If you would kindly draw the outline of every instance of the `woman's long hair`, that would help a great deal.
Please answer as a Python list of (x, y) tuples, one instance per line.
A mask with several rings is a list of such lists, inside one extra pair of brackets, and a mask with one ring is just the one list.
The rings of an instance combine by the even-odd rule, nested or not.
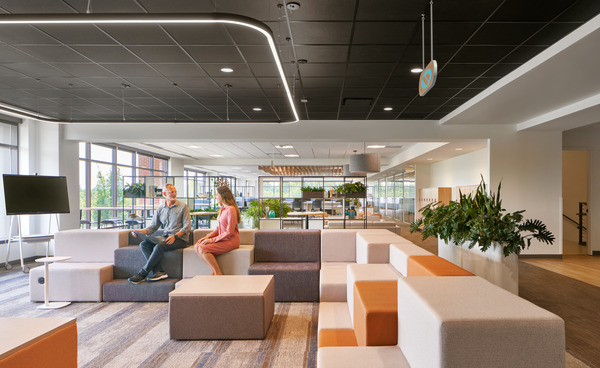
[(236, 201), (229, 187), (225, 186), (221, 186), (216, 189), (221, 196), (224, 204), (228, 206), (232, 206), (235, 208), (237, 215), (237, 223), (239, 224), (241, 221), (241, 214), (238, 206), (237, 205)]

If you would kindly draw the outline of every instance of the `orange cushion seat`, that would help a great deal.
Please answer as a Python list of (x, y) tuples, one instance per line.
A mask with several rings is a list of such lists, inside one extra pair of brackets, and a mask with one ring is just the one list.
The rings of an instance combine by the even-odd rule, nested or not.
[(433, 255), (424, 255), (422, 256), (412, 256), (408, 258), (407, 265), (407, 276), (475, 276), (471, 273), (441, 257)]
[(358, 346), (388, 346), (397, 344), (398, 334), (398, 315), (397, 308), (398, 304), (397, 291), (397, 281), (356, 281), (354, 288), (354, 330)]
[(324, 347), (349, 346), (357, 346), (356, 336), (353, 329), (345, 329), (343, 330), (323, 330), (319, 331), (318, 338), (318, 348)]

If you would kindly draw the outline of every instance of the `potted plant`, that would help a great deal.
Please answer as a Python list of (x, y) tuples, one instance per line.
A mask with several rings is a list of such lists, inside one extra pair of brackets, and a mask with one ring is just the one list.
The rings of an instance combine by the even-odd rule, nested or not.
[[(410, 229), (411, 233), (421, 229), (423, 239), (433, 236), (438, 237), (438, 254), (454, 263), (515, 293), (518, 289), (518, 254), (524, 249), (529, 248), (532, 238), (547, 244), (553, 244), (555, 237), (539, 219), (524, 219), (522, 210), (510, 213), (503, 208), (500, 196), (501, 184), (499, 184), (497, 193), (488, 193), (483, 177), (475, 193), (466, 195), (460, 192), (458, 202), (450, 201), (448, 205), (443, 205), (439, 202), (430, 204), (420, 209), (423, 216), (411, 224)], [(508, 274), (511, 280), (503, 280)], [(484, 266), (481, 262), (488, 262)], [(485, 252), (485, 256), (480, 253)]]
[(143, 183), (133, 183), (131, 184), (127, 184), (124, 189), (123, 194), (124, 198), (141, 198), (145, 197), (145, 184)]
[(259, 228), (259, 218), (269, 217), (266, 211), (267, 206), (269, 209), (274, 211), (275, 217), (286, 217), (288, 212), (292, 212), (292, 208), (288, 204), (277, 199), (263, 199), (261, 207), (259, 205), (259, 201), (257, 200), (252, 201), (248, 206), (242, 213), (242, 217), (251, 220), (253, 228)]
[(318, 187), (304, 186), (302, 187), (301, 188), (302, 194), (302, 198), (304, 199), (319, 198), (323, 198), (324, 196), (324, 188), (322, 187)]
[(366, 192), (367, 188), (362, 182), (358, 181), (357, 182), (347, 183), (334, 187), (333, 186), (334, 193), (335, 191), (336, 196), (340, 197), (351, 198), (363, 198), (366, 196)]

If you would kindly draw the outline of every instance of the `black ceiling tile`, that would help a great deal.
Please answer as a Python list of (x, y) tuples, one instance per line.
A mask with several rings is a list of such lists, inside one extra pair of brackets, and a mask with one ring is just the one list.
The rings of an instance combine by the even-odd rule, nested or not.
[[(36, 13), (72, 13), (73, 9), (65, 2), (45, 1), (30, 1), (24, 2), (16, 0), (11, 1), (2, 1), (2, 8), (6, 10), (11, 13), (23, 13), (27, 14)], [(32, 6), (36, 10), (32, 12)]]
[(372, 107), (371, 105), (357, 106), (350, 106), (342, 104), (340, 107), (340, 112), (343, 113), (353, 113), (368, 114)]
[(126, 63), (139, 62), (139, 59), (133, 54), (125, 48), (121, 46), (87, 46), (77, 45), (71, 47), (97, 63)]
[[(0, 65), (0, 78), (11, 78), (16, 77), (18, 78), (22, 77), (22, 74), (16, 71), (12, 70), (8, 67), (3, 67), (5, 66)], [(6, 65), (10, 66), (10, 64), (8, 64)]]
[(119, 87), (123, 84), (127, 82), (127, 81), (121, 78), (115, 77), (82, 77), (81, 80), (85, 82), (94, 86), (102, 88), (109, 87)]
[(436, 85), (423, 97), (427, 98), (428, 96), (431, 97), (448, 97), (448, 98), (453, 96), (460, 91), (460, 88), (440, 88), (440, 87)]
[(261, 45), (254, 46), (239, 46), (240, 51), (246, 62), (250, 63), (267, 62), (274, 62), (274, 56), (269, 47)]
[(151, 46), (128, 46), (128, 49), (141, 59), (143, 61), (147, 63), (188, 63), (193, 62), (188, 55), (176, 46)]
[[(438, 63), (438, 67), (445, 63), (459, 50), (460, 46), (456, 45), (434, 45), (434, 58)], [(407, 47), (400, 60), (403, 63), (415, 64), (415, 66), (421, 66), (423, 58), (422, 55), (422, 46), (412, 45)], [(431, 58), (430, 48), (426, 46), (425, 55), (425, 64), (427, 65)], [(456, 62), (454, 59), (452, 62)]]
[(336, 44), (347, 44), (350, 42), (352, 26), (352, 22), (292, 22), (291, 25), (294, 45)]
[[(307, 1), (301, 2), (299, 10), (287, 10), (287, 14), (291, 22), (298, 21), (305, 21), (309, 20), (316, 21), (351, 21), (353, 18), (355, 3), (359, 0), (348, 0), (343, 2), (333, 1)], [(278, 14), (283, 20), (286, 14), (284, 10), (275, 8), (275, 14)], [(268, 2), (274, 7), (277, 5), (277, 2)]]
[(563, 14), (556, 19), (556, 21), (561, 22), (587, 22), (592, 18), (600, 13), (600, 2), (596, 0), (579, 0), (571, 5)]
[[(266, 89), (264, 88), (280, 89), (284, 87), (281, 87), (282, 82), (280, 78), (276, 77), (260, 77), (258, 78), (257, 79), (259, 84), (261, 88)], [(291, 80), (287, 82), (291, 83)]]
[[(260, 32), (253, 31), (248, 29), (248, 27), (230, 24), (225, 25), (225, 26), (229, 34), (229, 38), (232, 39), (233, 43), (239, 45), (264, 45), (268, 44), (267, 38)], [(282, 39), (274, 34), (273, 36), (275, 44), (280, 44)], [(226, 42), (228, 43), (231, 41), (227, 40)], [(215, 42), (214, 41), (207, 41), (209, 42)]]
[(49, 36), (32, 26), (16, 24), (14, 25), (0, 25), (0, 41), (9, 44), (27, 44), (31, 45), (36, 44), (57, 44), (58, 42)]
[(447, 77), (442, 75), (438, 75), (434, 88), (442, 88), (440, 89), (449, 88), (463, 88), (468, 86), (472, 82), (474, 78), (464, 77)]
[(388, 63), (397, 61), (403, 53), (404, 49), (404, 46), (390, 45), (354, 45), (351, 47), (350, 62), (361, 62), (376, 63), (381, 62)]
[(419, 94), (418, 93), (418, 87), (415, 86), (414, 88), (385, 88), (382, 93), (380, 97), (387, 98), (399, 98), (414, 97)]
[(541, 46), (520, 46), (507, 55), (502, 61), (502, 63), (525, 63), (545, 49), (545, 47)]
[(367, 116), (367, 113), (357, 113), (351, 112), (345, 113), (347, 112), (341, 112), (339, 115), (339, 119), (342, 120), (366, 120)]
[(225, 63), (224, 61), (236, 63), (242, 63), (243, 59), (236, 48), (232, 46), (185, 46), (185, 50), (193, 57), (196, 62), (201, 63)]
[[(475, 1), (444, 1), (434, 2), (433, 6), (434, 14), (434, 22), (439, 21), (456, 21), (483, 22), (504, 0), (477, 0)], [(426, 20), (429, 20), (429, 3), (428, 1), (425, 8)]]
[(43, 81), (35, 78), (20, 76), (18, 77), (7, 77), (2, 79), (3, 84), (10, 86), (16, 89), (41, 89), (48, 88), (48, 85)]
[(406, 107), (402, 112), (402, 114), (423, 113), (430, 113), (430, 112), (435, 110), (437, 106), (425, 105), (413, 105)]
[(224, 86), (228, 84), (232, 85), (231, 90), (235, 89), (258, 88), (258, 84), (255, 78), (249, 77), (239, 77), (232, 79), (225, 76), (223, 77), (214, 77), (215, 82), (220, 86)]
[[(468, 39), (477, 29), (482, 24), (478, 22), (444, 22), (434, 21), (434, 45), (463, 45)], [(410, 43), (414, 45), (422, 45), (423, 42), (421, 29), (419, 24), (419, 29), (413, 37)], [(430, 30), (428, 22), (425, 29), (425, 45), (427, 52), (429, 52), (430, 42)]]
[(396, 109), (396, 108), (405, 106), (411, 102), (412, 100), (413, 102), (414, 97), (405, 97), (401, 98), (395, 97), (380, 97), (376, 102), (376, 106), (380, 108), (387, 107), (385, 106), (390, 106)]
[(443, 105), (449, 106), (453, 106), (457, 107), (460, 106), (469, 100), (471, 99), (468, 97), (454, 97), (449, 99), (448, 99), (446, 103)]
[(4, 64), (9, 63), (35, 62), (39, 61), (35, 58), (21, 51), (9, 46), (0, 45), (0, 63)]
[[(275, 63), (248, 63), (249, 66), (253, 74), (258, 77), (279, 76), (279, 73)], [(292, 75), (296, 68), (291, 66), (288, 62), (283, 64), (284, 73), (287, 75)]]
[(348, 47), (346, 46), (312, 46), (300, 45), (295, 48), (298, 59), (306, 59), (309, 63), (316, 62), (314, 63), (333, 62), (345, 62), (347, 57)]
[[(215, 77), (229, 77), (233, 78), (240, 77), (252, 77), (252, 72), (245, 63), (231, 63), (223, 62), (221, 63), (201, 63), (200, 66), (207, 74), (208, 76)], [(224, 67), (228, 67), (234, 70), (233, 72), (227, 73), (220, 70)]]
[(550, 23), (541, 29), (523, 44), (525, 45), (549, 46), (555, 43), (565, 36), (573, 31), (581, 25), (577, 23)]
[(337, 118), (337, 112), (316, 112), (314, 113), (310, 112), (310, 108), (309, 110), (310, 118), (312, 120), (336, 120)]
[[(225, 31), (227, 30), (226, 26), (219, 24), (192, 25), (176, 24), (169, 24), (163, 26), (166, 32), (179, 44), (184, 46), (219, 45), (234, 45), (231, 36)], [(246, 32), (253, 33), (258, 33), (258, 31), (250, 30), (246, 27)], [(262, 43), (265, 44), (266, 40)]]
[(418, 74), (416, 74), (411, 77), (392, 77), (387, 84), (386, 87), (393, 88), (418, 88), (419, 78)]
[(76, 77), (112, 77), (114, 74), (104, 68), (96, 64), (90, 63), (51, 63), (51, 65), (65, 72), (66, 73)]
[(451, 77), (469, 77), (478, 76), (489, 68), (494, 64), (474, 63), (466, 64), (450, 63), (445, 65), (439, 69), (438, 76)]
[(131, 63), (129, 64), (103, 64), (104, 67), (118, 75), (126, 78), (129, 77), (155, 77), (160, 75), (150, 67), (142, 64), (137, 64)]
[(428, 115), (425, 119), (430, 120), (440, 120), (446, 116), (448, 114), (446, 113), (439, 113), (435, 112), (437, 113), (432, 113)]
[(421, 17), (420, 15), (424, 10), (428, 8), (429, 1), (423, 0), (401, 1), (377, 0), (371, 0), (367, 1), (360, 1), (358, 4), (357, 20), (391, 20), (420, 21)]
[(442, 105), (448, 101), (448, 97), (437, 97), (431, 96), (428, 94), (424, 96), (418, 96), (411, 104), (411, 105), (420, 106), (437, 106)]
[(358, 98), (356, 99), (368, 98), (375, 99), (380, 94), (381, 90), (380, 88), (345, 88), (343, 92), (344, 98)]
[(344, 63), (305, 63), (298, 66), (300, 71), (300, 75), (304, 78), (305, 77), (343, 77), (346, 72), (346, 68)]
[(337, 112), (338, 108), (338, 106), (333, 104), (321, 104), (310, 102), (307, 106), (309, 113), (318, 112)]
[(44, 34), (44, 37), (54, 39), (58, 42), (69, 45), (80, 44), (103, 45), (118, 44), (111, 37), (107, 35), (95, 25), (89, 24), (47, 24), (34, 26), (40, 30), (37, 32)]
[(344, 81), (343, 78), (325, 78), (327, 77), (320, 78), (316, 78), (302, 77), (302, 83), (304, 87), (309, 89), (314, 88), (341, 88)]
[(428, 113), (402, 113), (398, 118), (398, 119), (403, 120), (422, 120), (427, 118)]
[(30, 46), (24, 45), (26, 46), (18, 46), (18, 49), (27, 54), (46, 62), (85, 62), (89, 60), (78, 53), (67, 47), (58, 45), (38, 45)]
[(473, 83), (468, 87), (473, 88), (487, 88), (500, 79), (499, 77), (489, 78), (491, 77), (483, 78), (485, 77), (480, 77), (473, 81)]
[(360, 88), (379, 88), (377, 89), (383, 88), (387, 79), (386, 77), (347, 77), (345, 80), (344, 87), (345, 89)]
[(304, 91), (305, 95), (311, 102), (311, 98), (323, 98), (329, 101), (334, 103), (339, 100), (340, 93), (341, 93), (340, 89), (328, 88), (306, 88), (305, 86)]
[(504, 57), (507, 53), (511, 51), (513, 47), (505, 46), (464, 46), (452, 61), (454, 63), (493, 63), (497, 62)]
[(521, 65), (522, 64), (512, 64), (504, 63), (502, 64), (498, 64), (494, 66), (482, 75), (482, 77), (503, 77)]
[(180, 63), (161, 63), (157, 64), (153, 64), (152, 67), (162, 74), (168, 77), (197, 77), (206, 76), (206, 74), (199, 65), (188, 63), (184, 64)]
[[(129, 77), (128, 81), (131, 85), (141, 89), (156, 88), (174, 89), (179, 87), (173, 85), (174, 82), (164, 77), (156, 76), (158, 77)], [(196, 77), (198, 78), (188, 78), (189, 80), (194, 79), (195, 81), (207, 79), (206, 78)]]
[(473, 37), (469, 40), (468, 45), (519, 45), (542, 27), (542, 24), (536, 23), (485, 23)]
[(501, 21), (508, 22), (512, 21), (535, 22), (546, 22), (551, 20), (567, 9), (574, 0), (555, 0), (551, 1), (535, 0), (526, 1), (516, 0), (506, 0), (497, 12), (491, 17), (490, 21)]
[(11, 69), (17, 71), (31, 77), (36, 77), (40, 78), (47, 77), (52, 77), (69, 76), (65, 72), (50, 65), (51, 64), (35, 63), (15, 63), (8, 65)]
[(420, 32), (420, 23), (416, 22), (391, 22), (380, 21), (376, 22), (356, 22), (352, 42), (353, 45), (359, 45), (364, 44), (368, 45), (373, 44), (392, 44), (396, 45), (401, 44), (409, 44), (414, 33), (418, 31)]

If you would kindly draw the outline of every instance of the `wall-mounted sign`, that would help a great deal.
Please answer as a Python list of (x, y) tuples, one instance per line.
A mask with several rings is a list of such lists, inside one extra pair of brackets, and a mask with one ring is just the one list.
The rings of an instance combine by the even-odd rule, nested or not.
[(419, 82), (419, 96), (425, 96), (430, 89), (435, 85), (438, 70), (436, 61), (432, 60), (422, 72), (421, 71)]

